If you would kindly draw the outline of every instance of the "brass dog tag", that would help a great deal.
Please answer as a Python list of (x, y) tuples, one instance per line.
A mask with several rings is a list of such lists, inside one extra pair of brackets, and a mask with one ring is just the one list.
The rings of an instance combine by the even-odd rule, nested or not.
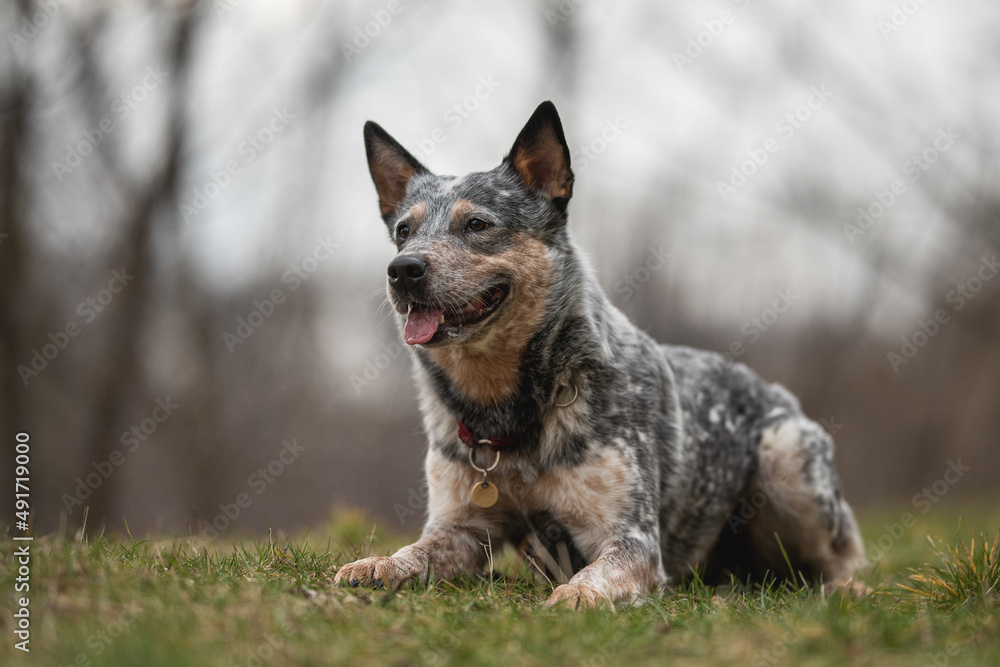
[(498, 487), (487, 481), (475, 483), (471, 490), (471, 496), (474, 504), (482, 508), (489, 508), (496, 504), (498, 497)]

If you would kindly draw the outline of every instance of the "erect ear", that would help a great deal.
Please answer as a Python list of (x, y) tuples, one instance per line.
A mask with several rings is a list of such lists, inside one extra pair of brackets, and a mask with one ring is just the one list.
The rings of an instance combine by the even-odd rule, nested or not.
[(381, 127), (372, 121), (367, 121), (364, 127), (364, 137), (369, 169), (377, 191), (382, 218), (387, 222), (393, 217), (405, 197), (407, 185), (414, 175), (420, 173), (430, 173), (420, 163)]
[(558, 114), (552, 102), (546, 101), (538, 106), (516, 139), (510, 152), (505, 159), (515, 170), (527, 187), (551, 200), (558, 210), (564, 211), (572, 194), (574, 177), (570, 167), (570, 155)]

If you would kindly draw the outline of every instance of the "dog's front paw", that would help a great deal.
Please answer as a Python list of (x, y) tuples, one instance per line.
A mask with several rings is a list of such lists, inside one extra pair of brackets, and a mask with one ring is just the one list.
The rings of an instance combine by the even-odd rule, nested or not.
[(544, 605), (548, 607), (565, 604), (574, 609), (588, 609), (595, 608), (602, 604), (606, 604), (613, 609), (615, 605), (602, 592), (585, 584), (571, 581), (571, 582), (557, 586)]
[(397, 559), (393, 557), (369, 557), (342, 566), (338, 571), (334, 580), (334, 585), (346, 584), (355, 587), (359, 586), (386, 587), (392, 588), (405, 579), (411, 574), (405, 566)]
[(861, 582), (856, 581), (852, 578), (836, 580), (823, 584), (824, 593), (829, 595), (839, 591), (856, 599), (860, 600), (873, 592), (871, 588)]

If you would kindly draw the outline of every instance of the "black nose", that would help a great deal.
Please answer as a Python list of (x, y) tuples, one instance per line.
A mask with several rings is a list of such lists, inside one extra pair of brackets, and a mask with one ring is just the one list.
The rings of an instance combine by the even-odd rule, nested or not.
[(428, 266), (426, 262), (414, 255), (405, 255), (397, 257), (389, 263), (387, 271), (390, 285), (403, 291), (410, 291), (425, 277)]

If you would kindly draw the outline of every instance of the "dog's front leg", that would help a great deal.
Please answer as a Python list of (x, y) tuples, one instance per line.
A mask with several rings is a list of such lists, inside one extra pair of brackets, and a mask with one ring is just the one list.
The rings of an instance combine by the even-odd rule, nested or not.
[(448, 579), (463, 573), (471, 573), (480, 569), (485, 558), (485, 552), (473, 527), (461, 525), (449, 525), (436, 527), (428, 526), (419, 540), (413, 544), (401, 549), (391, 556), (365, 558), (341, 567), (334, 580), (335, 586), (344, 583), (355, 586), (393, 587), (405, 579), (413, 578), (419, 581)]
[[(334, 584), (384, 586), (391, 587), (410, 577), (423, 581), (449, 579), (464, 573), (472, 574), (481, 570), (488, 556), (482, 544), (489, 541), (493, 513), (480, 510), (477, 518), (468, 492), (475, 480), (480, 479), (471, 467), (445, 457), (431, 446), (425, 463), (428, 486), (428, 519), (420, 539), (413, 544), (401, 549), (391, 556), (366, 558), (343, 566), (335, 577)], [(495, 531), (492, 535), (493, 543), (498, 543), (498, 536)]]
[(641, 595), (656, 592), (667, 583), (656, 537), (644, 535), (640, 537), (622, 536), (607, 542), (600, 552), (598, 558), (575, 574), (568, 583), (556, 587), (547, 601), (546, 606), (567, 604), (575, 608), (591, 608), (605, 602), (613, 607), (631, 602)]

